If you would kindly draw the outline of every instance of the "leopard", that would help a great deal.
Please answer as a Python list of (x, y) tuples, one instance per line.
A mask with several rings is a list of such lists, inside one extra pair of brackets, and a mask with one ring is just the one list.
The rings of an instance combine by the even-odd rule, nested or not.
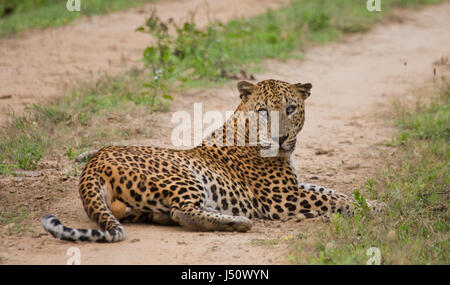
[[(189, 149), (175, 149), (150, 146), (108, 146), (89, 154), (88, 161), (80, 176), (79, 191), (83, 207), (89, 218), (99, 225), (100, 229), (81, 229), (66, 227), (54, 215), (45, 215), (42, 219), (43, 228), (57, 239), (72, 241), (105, 242), (117, 242), (125, 239), (124, 222), (183, 226), (186, 230), (206, 231), (249, 232), (255, 219), (287, 221), (293, 219), (297, 221), (330, 216), (335, 213), (344, 216), (353, 216), (359, 205), (352, 196), (324, 187), (300, 181), (294, 165), (292, 155), (297, 143), (297, 138), (305, 123), (305, 100), (311, 96), (312, 83), (292, 83), (268, 78), (255, 84), (241, 80), (237, 85), (240, 101), (234, 112), (223, 125), (204, 137), (201, 143)], [(367, 200), (367, 206), (370, 212), (381, 212), (384, 205), (376, 200)], [(256, 129), (257, 140), (253, 138)]]

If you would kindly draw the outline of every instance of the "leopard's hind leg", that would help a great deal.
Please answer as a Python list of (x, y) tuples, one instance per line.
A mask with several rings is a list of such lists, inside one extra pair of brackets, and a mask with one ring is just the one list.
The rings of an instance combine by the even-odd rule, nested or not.
[(126, 205), (126, 204), (119, 200), (116, 200), (111, 203), (110, 207), (111, 211), (116, 218), (121, 222), (142, 223), (154, 223), (162, 225), (173, 226), (178, 224), (173, 221), (170, 217), (169, 213), (162, 213), (150, 211), (142, 211), (138, 209), (132, 209)]
[[(117, 218), (111, 211), (107, 202), (105, 182), (95, 176), (89, 176), (85, 183), (80, 183), (80, 195), (82, 199), (83, 205), (88, 216), (95, 222), (100, 225), (101, 229), (79, 229), (66, 227), (55, 217), (51, 215), (45, 215), (42, 219), (42, 224), (45, 230), (55, 237), (63, 240), (76, 241), (99, 242), (115, 242), (123, 240), (125, 237), (125, 230)], [(87, 174), (86, 168), (81, 175), (83, 181)]]
[(239, 216), (235, 216), (224, 214), (206, 207), (206, 191), (203, 184), (198, 181), (193, 179), (196, 184), (188, 188), (190, 189), (179, 189), (183, 192), (183, 196), (175, 198), (171, 200), (170, 213), (171, 219), (181, 225), (195, 230), (204, 231), (233, 231), (244, 232), (250, 230), (252, 223), (247, 217)]

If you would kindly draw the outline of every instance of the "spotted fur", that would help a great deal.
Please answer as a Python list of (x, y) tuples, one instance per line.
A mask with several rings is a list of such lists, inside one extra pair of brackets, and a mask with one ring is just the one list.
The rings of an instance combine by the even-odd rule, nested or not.
[[(75, 241), (115, 242), (126, 238), (121, 222), (149, 222), (167, 225), (179, 225), (199, 231), (249, 231), (252, 225), (251, 219), (258, 218), (273, 220), (304, 219), (339, 213), (350, 216), (355, 210), (354, 200), (350, 197), (320, 186), (299, 182), (291, 157), (297, 141), (297, 135), (303, 127), (305, 116), (304, 102), (310, 96), (311, 84), (292, 84), (275, 80), (265, 80), (255, 85), (242, 81), (238, 85), (241, 102), (233, 116), (220, 128), (207, 137), (200, 146), (184, 151), (156, 147), (118, 146), (109, 146), (87, 155), (91, 157), (80, 177), (79, 190), (84, 208), (88, 216), (101, 226), (101, 230), (66, 228), (53, 216), (45, 216), (42, 221), (44, 228), (56, 238)], [(276, 137), (277, 144), (276, 154), (270, 157), (261, 154), (268, 147), (259, 142), (255, 146), (249, 142), (250, 119), (244, 120), (244, 128), (236, 128), (241, 115), (253, 111), (264, 115), (268, 126), (273, 122), (270, 111), (279, 111), (279, 133)], [(226, 144), (227, 138), (236, 141), (240, 138), (244, 139), (244, 146)], [(368, 201), (370, 208), (375, 212), (382, 207), (374, 201)]]

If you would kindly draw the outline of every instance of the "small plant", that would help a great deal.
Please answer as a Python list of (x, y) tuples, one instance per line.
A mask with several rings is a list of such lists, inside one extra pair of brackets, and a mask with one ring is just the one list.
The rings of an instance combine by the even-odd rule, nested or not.
[[(156, 43), (146, 48), (144, 52), (144, 60), (147, 66), (152, 69), (154, 78), (170, 79), (175, 77), (184, 80), (188, 80), (187, 76), (198, 79), (203, 78), (214, 79), (220, 77), (225, 61), (219, 37), (218, 28), (224, 25), (218, 22), (211, 24), (205, 29), (199, 29), (195, 22), (195, 13), (189, 12), (188, 20), (178, 25), (173, 19), (163, 22), (156, 14), (154, 9), (143, 27), (136, 30), (148, 33), (155, 39)], [(175, 35), (169, 34), (169, 30), (173, 30)]]
[(358, 190), (354, 190), (354, 198), (355, 202), (354, 205), (358, 208), (364, 213), (368, 213), (370, 210), (365, 197), (361, 195), (360, 191)]
[(0, 154), (0, 175), (3, 174), (8, 174), (13, 173), (14, 167), (12, 164), (6, 162), (5, 157), (5, 156)]
[[(173, 97), (168, 94), (168, 88), (164, 82), (163, 78), (160, 77), (162, 72), (161, 70), (154, 70), (153, 72), (154, 76), (151, 80), (143, 84), (145, 90), (141, 92), (142, 97), (141, 100), (144, 100), (151, 111), (159, 110), (160, 111), (165, 111), (168, 109), (167, 106), (169, 102), (173, 101)], [(158, 98), (163, 100), (157, 100)]]
[[(41, 149), (39, 144), (35, 144), (32, 142), (27, 141), (25, 142), (21, 142), (23, 143), (22, 147), (18, 150), (18, 158), (17, 156), (18, 167), (25, 170), (32, 170), (36, 169), (39, 162), (43, 156)], [(30, 138), (24, 138), (27, 140)]]
[(343, 225), (343, 218), (342, 214), (338, 213), (335, 213), (331, 215), (330, 221), (333, 226), (334, 230), (337, 234), (341, 232)]
[(70, 146), (68, 149), (67, 147), (66, 155), (69, 160), (72, 160), (75, 156), (74, 152), (73, 154), (73, 150)]
[(375, 183), (374, 179), (370, 178), (368, 180), (367, 178), (365, 185), (365, 189), (369, 194), (371, 199), (375, 200), (378, 199), (378, 194), (376, 190)]

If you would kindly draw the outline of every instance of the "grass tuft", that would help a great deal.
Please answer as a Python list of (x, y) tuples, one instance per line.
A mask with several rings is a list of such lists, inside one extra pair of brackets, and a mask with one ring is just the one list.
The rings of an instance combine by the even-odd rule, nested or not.
[(0, 174), (11, 173), (17, 168), (28, 170), (36, 169), (38, 163), (43, 156), (43, 152), (48, 142), (35, 127), (35, 121), (27, 117), (22, 117), (22, 118), (15, 120), (14, 123), (0, 129), (0, 136), (2, 139), (0, 143)]

